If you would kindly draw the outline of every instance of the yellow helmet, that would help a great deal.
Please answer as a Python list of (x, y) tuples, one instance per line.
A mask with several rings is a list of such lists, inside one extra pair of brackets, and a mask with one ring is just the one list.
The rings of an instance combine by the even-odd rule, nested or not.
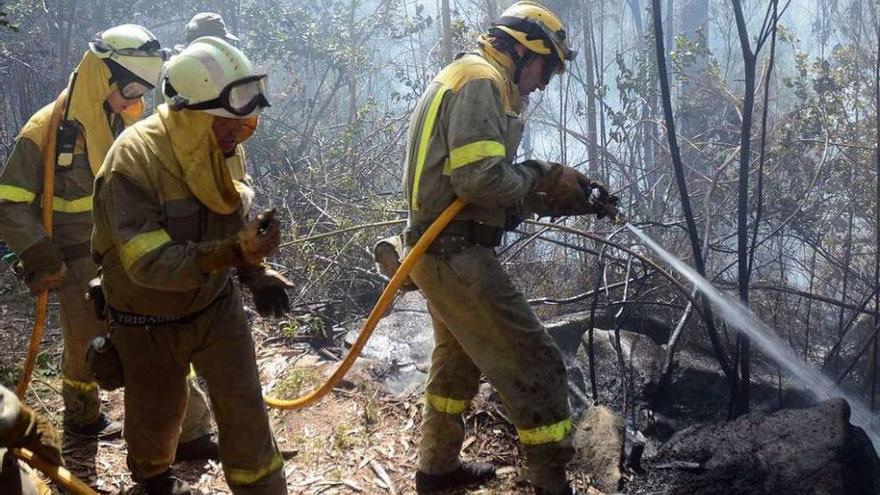
[(493, 27), (506, 33), (531, 52), (548, 57), (556, 62), (554, 66), (555, 71), (560, 74), (566, 70), (566, 62), (574, 60), (577, 52), (571, 49), (565, 29), (559, 17), (551, 10), (533, 1), (523, 0), (515, 3), (502, 13), (500, 19), (493, 23)]

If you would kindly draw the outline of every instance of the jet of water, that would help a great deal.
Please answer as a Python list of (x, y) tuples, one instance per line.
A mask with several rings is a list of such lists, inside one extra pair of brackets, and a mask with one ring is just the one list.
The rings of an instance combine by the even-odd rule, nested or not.
[(643, 243), (657, 253), (663, 260), (688, 279), (709, 299), (725, 321), (745, 335), (765, 354), (803, 383), (820, 400), (841, 397), (849, 403), (851, 410), (851, 422), (865, 431), (869, 437), (876, 451), (880, 452), (880, 420), (858, 399), (850, 396), (820, 371), (800, 360), (790, 346), (776, 335), (773, 329), (760, 320), (751, 310), (739, 302), (724, 296), (707, 280), (698, 274), (695, 270), (661, 247), (643, 232), (630, 223), (626, 223), (626, 227), (641, 239)]

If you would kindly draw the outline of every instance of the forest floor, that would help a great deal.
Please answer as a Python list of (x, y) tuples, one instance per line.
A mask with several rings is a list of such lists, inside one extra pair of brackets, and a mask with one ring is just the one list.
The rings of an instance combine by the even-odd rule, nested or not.
[[(377, 386), (376, 371), (362, 362), (332, 394), (310, 407), (293, 411), (270, 410), (269, 415), (279, 446), (286, 458), (285, 471), (290, 494), (376, 493), (401, 494), (414, 493), (414, 476), (417, 466), (421, 394), (419, 389), (396, 397), (384, 392)], [(289, 328), (255, 316), (252, 326), (258, 362), (266, 389), (290, 397), (298, 396), (314, 387), (335, 367), (336, 363), (323, 357), (331, 354), (290, 336)], [(466, 417), (469, 434), (462, 453), (465, 458), (494, 462), (500, 467), (497, 481), (471, 493), (495, 494), (530, 493), (522, 479), (522, 460), (515, 441), (515, 433), (490, 387), (484, 387)], [(33, 300), (5, 267), (0, 275), (0, 348), (7, 349), (0, 357), (0, 382), (14, 389), (28, 347), (33, 315)], [(125, 461), (126, 447), (124, 440), (87, 442), (65, 438), (64, 453), (68, 469), (102, 493), (122, 493), (133, 486)], [(40, 413), (51, 419), (60, 430), (63, 406), (59, 393), (61, 387), (60, 364), (62, 341), (54, 298), (50, 298), (49, 316), (37, 365), (26, 401)], [(219, 462), (180, 462), (173, 467), (177, 474), (203, 493), (229, 493)], [(103, 407), (112, 419), (122, 420), (124, 392), (101, 392)], [(599, 493), (587, 488), (589, 480), (586, 475), (575, 475), (574, 484), (591, 493)]]

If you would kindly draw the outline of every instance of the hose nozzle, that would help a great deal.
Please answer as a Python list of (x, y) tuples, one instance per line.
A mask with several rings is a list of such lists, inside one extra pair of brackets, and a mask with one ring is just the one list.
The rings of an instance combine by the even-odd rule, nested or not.
[(609, 194), (603, 187), (585, 187), (584, 191), (588, 198), (589, 203), (596, 209), (598, 218), (603, 218), (607, 217), (614, 225), (624, 225), (627, 221), (625, 214), (618, 208), (617, 204), (619, 200), (617, 196)]

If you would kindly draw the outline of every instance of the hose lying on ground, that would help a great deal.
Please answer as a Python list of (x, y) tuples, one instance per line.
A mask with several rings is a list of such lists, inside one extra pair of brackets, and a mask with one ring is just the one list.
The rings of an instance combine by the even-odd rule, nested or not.
[(462, 199), (456, 199), (431, 225), (405, 257), (400, 266), (391, 279), (368, 317), (356, 341), (344, 359), (337, 368), (331, 377), (315, 390), (301, 397), (289, 401), (268, 396), (264, 397), (265, 403), (271, 407), (282, 409), (296, 409), (304, 407), (320, 399), (336, 386), (350, 369), (359, 355), (379, 321), (396, 295), (412, 268), (425, 251), (440, 233), (466, 205)]

